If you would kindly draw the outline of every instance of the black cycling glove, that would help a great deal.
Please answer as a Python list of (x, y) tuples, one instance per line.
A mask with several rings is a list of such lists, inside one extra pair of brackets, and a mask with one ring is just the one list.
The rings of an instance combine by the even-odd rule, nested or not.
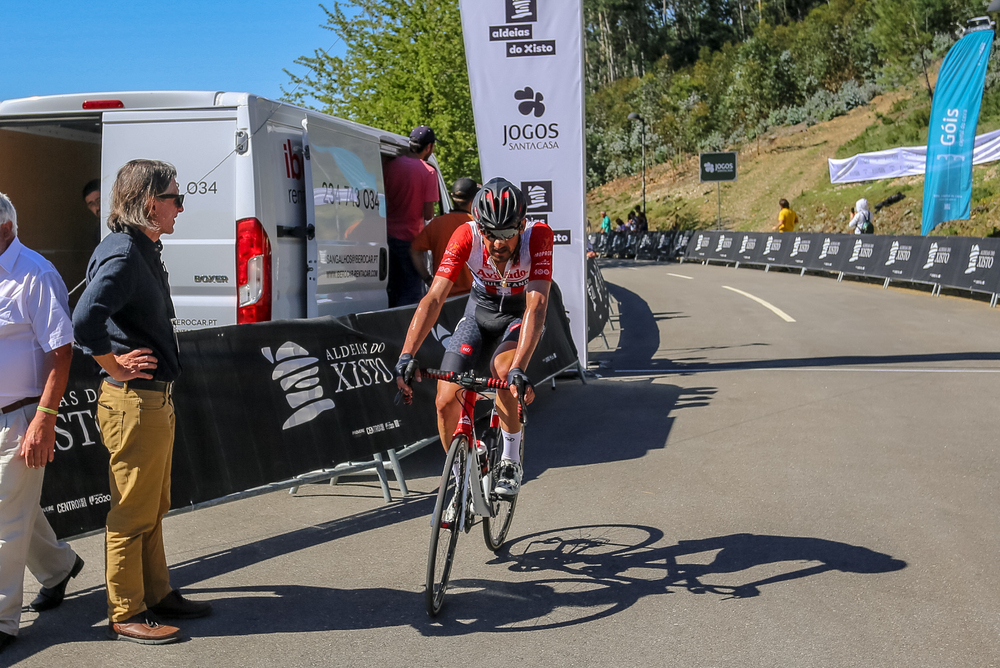
[(394, 368), (394, 373), (396, 377), (401, 377), (405, 383), (409, 385), (414, 376), (417, 365), (411, 354), (402, 354)]
[[(410, 385), (418, 368), (418, 363), (411, 354), (402, 354), (394, 368), (394, 373), (395, 377), (402, 378), (407, 385)], [(412, 397), (405, 396), (402, 391), (398, 391), (394, 399), (394, 403), (398, 406), (401, 402), (408, 404), (412, 403)]]
[(508, 386), (513, 386), (518, 387), (519, 394), (532, 385), (526, 374), (519, 368), (516, 367), (509, 370), (507, 380)]

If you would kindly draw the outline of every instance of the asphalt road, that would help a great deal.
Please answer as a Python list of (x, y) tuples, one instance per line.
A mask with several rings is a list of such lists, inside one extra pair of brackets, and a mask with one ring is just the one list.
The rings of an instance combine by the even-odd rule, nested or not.
[[(280, 492), (167, 519), (164, 535), (176, 587), (215, 604), (215, 616), (181, 625), (189, 639), (173, 646), (147, 647), (105, 640), (102, 537), (73, 541), (87, 563), (61, 609), (39, 615), (26, 611), (19, 640), (0, 660), (22, 666), (505, 666), (990, 666), (1000, 663), (997, 503), (1000, 472), (994, 411), (1000, 374), (996, 311), (981, 302), (812, 276), (711, 266), (619, 263), (604, 270), (620, 313), (611, 330), (591, 344), (592, 369), (600, 378), (559, 381), (555, 392), (542, 387), (528, 427), (525, 482), (507, 551), (495, 556), (486, 550), (478, 526), (461, 540), (452, 587), (441, 615), (432, 621), (423, 608), (423, 584), (432, 497), (443, 458), (436, 445), (404, 461), (412, 496), (385, 506), (373, 477), (306, 487), (295, 496)], [(38, 590), (29, 576), (26, 601)]]

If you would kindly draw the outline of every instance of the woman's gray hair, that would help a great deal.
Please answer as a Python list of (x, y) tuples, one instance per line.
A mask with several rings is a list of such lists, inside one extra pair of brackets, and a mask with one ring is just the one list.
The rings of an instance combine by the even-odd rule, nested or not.
[(136, 159), (128, 162), (119, 170), (111, 190), (110, 205), (111, 210), (107, 220), (107, 226), (114, 232), (124, 232), (126, 227), (131, 227), (139, 231), (159, 229), (151, 222), (152, 211), (151, 200), (156, 196), (165, 193), (177, 173), (173, 165), (166, 162), (146, 159)]
[(0, 193), (0, 225), (8, 221), (8, 220), (12, 222), (14, 235), (17, 236), (17, 217), (16, 210), (8, 196), (4, 193)]

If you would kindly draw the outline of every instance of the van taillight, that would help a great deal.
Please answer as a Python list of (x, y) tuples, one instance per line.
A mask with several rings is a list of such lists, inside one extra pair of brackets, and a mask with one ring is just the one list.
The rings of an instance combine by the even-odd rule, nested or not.
[(82, 103), (82, 109), (86, 110), (103, 109), (120, 109), (124, 108), (123, 102), (119, 100), (87, 100)]
[(237, 319), (238, 324), (268, 321), (271, 319), (271, 249), (268, 237), (260, 222), (255, 218), (247, 218), (237, 221), (236, 267), (238, 300)]

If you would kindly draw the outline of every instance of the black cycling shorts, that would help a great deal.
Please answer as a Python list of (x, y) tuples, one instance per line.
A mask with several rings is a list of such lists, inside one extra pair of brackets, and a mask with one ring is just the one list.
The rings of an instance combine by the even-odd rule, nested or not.
[(495, 350), (503, 343), (509, 341), (516, 343), (519, 337), (522, 318), (514, 314), (493, 312), (477, 304), (475, 299), (469, 297), (463, 317), (459, 322), (453, 334), (448, 340), (445, 353), (440, 366), (442, 370), (463, 373), (474, 369), (478, 375), (491, 377), (490, 362)]

